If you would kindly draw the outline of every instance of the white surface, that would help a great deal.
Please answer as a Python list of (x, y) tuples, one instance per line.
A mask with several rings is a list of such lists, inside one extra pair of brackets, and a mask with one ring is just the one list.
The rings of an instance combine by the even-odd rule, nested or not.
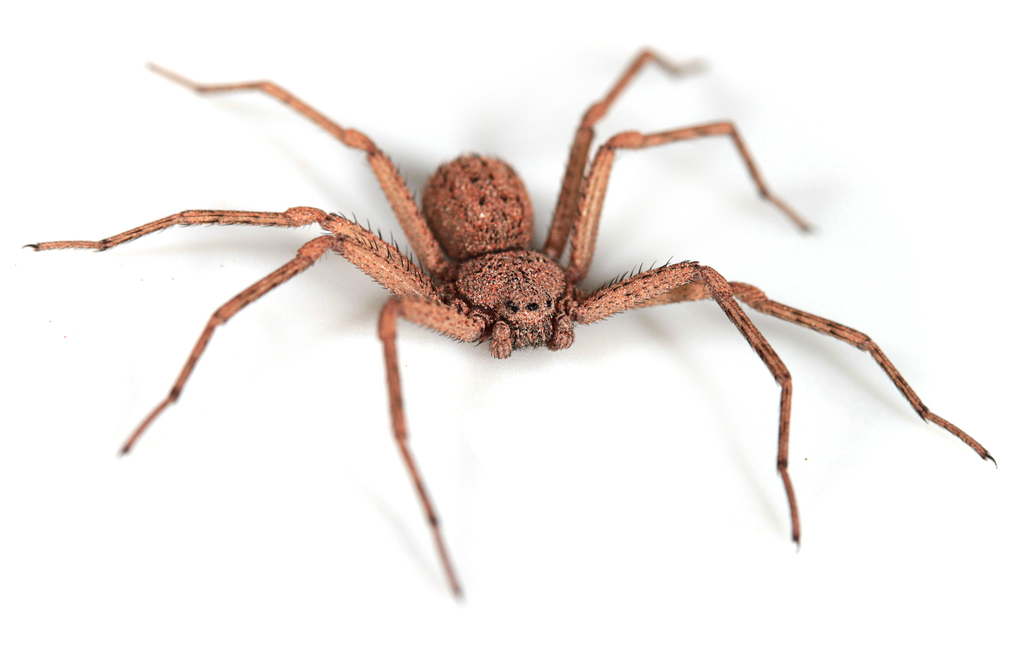
[[(61, 10), (16, 9), (4, 41), (2, 285), (6, 305), (0, 483), (0, 643), (2, 652), (520, 652), (907, 651), (1005, 652), (1020, 648), (1022, 516), (1018, 255), (1021, 239), (1020, 15), (1005, 2), (973, 2), (969, 13), (911, 3), (869, 3), (835, 11), (814, 3), (660, 5), (641, 1), (580, 15), (551, 3), (371, 9), (363, 2), (277, 9), (188, 2), (165, 7), (95, 3)], [(698, 259), (787, 303), (860, 328), (875, 338), (931, 408), (983, 441), (1001, 462), (998, 471), (937, 427), (923, 424), (866, 354), (806, 330), (754, 315), (796, 379), (791, 462), (804, 525), (804, 547), (794, 555), (782, 486), (774, 471), (778, 391), (759, 361), (712, 303), (639, 311), (579, 330), (572, 350), (518, 352), (506, 363), (413, 327), (401, 328), (400, 352), (413, 445), (440, 511), (468, 597), (452, 602), (390, 433), (375, 316), (387, 294), (336, 256), (255, 304), (218, 332), (183, 395), (123, 461), (116, 447), (170, 387), (209, 314), (232, 295), (290, 258), (316, 232), (221, 228), (172, 230), (106, 253), (18, 251), (21, 244), (54, 239), (98, 239), (186, 208), (280, 209), (308, 203), (399, 231), (364, 161), (270, 99), (249, 95), (201, 99), (143, 70), (148, 59), (209, 83), (272, 78), (336, 120), (369, 133), (418, 188), (439, 162), (468, 150), (502, 155), (524, 176), (545, 230), (577, 120), (645, 43), (677, 59), (701, 54), (713, 67), (704, 77), (676, 83), (647, 70), (600, 126), (599, 141), (625, 128), (652, 131), (724, 118), (736, 120), (771, 186), (819, 228), (806, 238), (756, 195), (727, 141), (710, 140), (621, 155), (613, 172), (591, 285), (654, 259)]]

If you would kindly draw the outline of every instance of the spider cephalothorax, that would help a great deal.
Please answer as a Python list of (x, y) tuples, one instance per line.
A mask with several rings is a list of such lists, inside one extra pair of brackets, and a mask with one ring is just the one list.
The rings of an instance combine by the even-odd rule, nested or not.
[[(318, 224), (327, 232), (304, 245), (294, 259), (227, 302), (213, 314), (167, 397), (148, 415), (123, 446), (124, 454), (165, 407), (176, 401), (216, 328), (265, 293), (309, 268), (330, 250), (343, 256), (394, 294), (380, 311), (379, 334), (383, 344), (392, 422), (396, 440), (425, 512), (451, 588), (458, 596), (460, 587), (443, 540), (439, 521), (408, 446), (396, 344), (398, 317), (467, 343), (489, 340), (492, 356), (508, 358), (513, 349), (543, 345), (555, 351), (569, 347), (574, 341), (574, 323), (589, 324), (625, 310), (713, 298), (755, 351), (781, 388), (777, 467), (789, 504), (793, 540), (799, 543), (800, 525), (794, 489), (787, 470), (792, 383), (788, 369), (736, 301), (741, 301), (755, 310), (835, 337), (870, 353), (921, 417), (946, 429), (988, 460), (988, 451), (960, 429), (928, 410), (889, 360), (867, 335), (829, 320), (775, 302), (754, 286), (727, 281), (712, 268), (688, 261), (643, 271), (586, 293), (577, 287), (591, 265), (602, 206), (616, 149), (638, 149), (707, 136), (730, 137), (760, 193), (804, 230), (807, 224), (768, 190), (736, 128), (725, 121), (655, 133), (624, 132), (610, 138), (589, 157), (595, 126), (636, 73), (649, 61), (676, 75), (694, 71), (694, 65), (673, 65), (650, 51), (642, 51), (603, 99), (589, 108), (577, 130), (548, 237), (539, 252), (530, 250), (534, 213), (524, 185), (509, 165), (497, 159), (468, 154), (441, 166), (430, 179), (424, 193), (422, 213), (393, 164), (365, 134), (339, 126), (270, 81), (202, 86), (156, 66), (152, 69), (200, 93), (253, 89), (276, 97), (320, 125), (347, 146), (363, 151), (422, 267), (377, 235), (346, 219), (306, 206), (281, 212), (203, 210), (182, 212), (100, 241), (59, 241), (34, 244), (34, 249), (85, 248), (104, 250), (174, 225), (223, 224), (293, 227)], [(559, 264), (568, 244), (567, 265)]]
[(458, 269), (458, 276), (454, 286), (458, 294), (471, 308), (484, 312), (490, 324), (491, 353), (497, 358), (507, 358), (513, 349), (546, 344), (553, 351), (568, 347), (573, 341), (573, 327), (564, 310), (566, 295), (570, 288), (566, 281), (563, 269), (555, 262), (540, 253), (519, 249), (482, 255), (462, 263)]

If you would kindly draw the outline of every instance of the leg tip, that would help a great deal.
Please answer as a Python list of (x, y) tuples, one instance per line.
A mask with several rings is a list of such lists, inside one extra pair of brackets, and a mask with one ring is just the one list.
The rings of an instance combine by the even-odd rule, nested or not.
[(118, 457), (123, 457), (129, 454), (133, 447), (136, 440), (137, 435), (132, 435), (121, 447), (118, 452)]
[(707, 73), (711, 67), (708, 60), (700, 57), (695, 57), (690, 59), (682, 61), (674, 66), (671, 72), (675, 75), (684, 76), (699, 75)]
[(24, 248), (30, 248), (34, 251), (39, 251), (39, 244), (27, 244), (21, 247)]

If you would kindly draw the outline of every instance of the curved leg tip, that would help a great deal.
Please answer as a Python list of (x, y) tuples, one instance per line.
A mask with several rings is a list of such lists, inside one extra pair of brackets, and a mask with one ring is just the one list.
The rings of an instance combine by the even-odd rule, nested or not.
[(809, 223), (793, 210), (787, 206), (776, 200), (775, 203), (783, 212), (797, 227), (803, 235), (809, 235), (814, 233), (814, 226)]
[(813, 232), (813, 226), (809, 223), (798, 213), (766, 187), (760, 179), (758, 174), (751, 173), (759, 187), (760, 194), (762, 198), (774, 206), (785, 215), (805, 234), (809, 234)]
[(674, 65), (670, 72), (675, 75), (683, 76), (698, 75), (706, 73), (711, 69), (709, 61), (701, 57), (695, 57), (685, 60)]
[(149, 71), (164, 77), (169, 77), (173, 79), (173, 74), (172, 72), (153, 62), (149, 61), (144, 64), (145, 68)]
[(189, 79), (177, 73), (152, 62), (146, 62), (145, 66), (148, 70), (165, 78), (195, 91), (199, 91), (198, 85)]
[(164, 76), (172, 77), (176, 75), (176, 74), (154, 62), (149, 61), (144, 64), (146, 69), (159, 75)]
[(21, 247), (24, 248), (30, 248), (34, 250), (32, 251), (39, 251), (39, 244), (27, 244)]

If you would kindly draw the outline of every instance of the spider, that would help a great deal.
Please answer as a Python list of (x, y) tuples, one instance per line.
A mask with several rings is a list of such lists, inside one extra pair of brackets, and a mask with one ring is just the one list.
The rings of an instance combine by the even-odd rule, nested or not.
[[(617, 279), (591, 292), (578, 288), (591, 266), (603, 202), (616, 150), (637, 150), (696, 138), (729, 136), (762, 198), (780, 210), (801, 230), (809, 230), (808, 223), (769, 190), (734, 124), (724, 121), (654, 133), (624, 132), (612, 136), (590, 156), (595, 127), (638, 72), (650, 63), (677, 77), (699, 71), (700, 62), (672, 63), (651, 50), (640, 51), (606, 95), (586, 110), (574, 139), (551, 226), (542, 248), (532, 251), (533, 211), (527, 191), (515, 171), (502, 160), (470, 153), (440, 166), (427, 182), (420, 210), (395, 166), (370, 138), (356, 130), (340, 126), (270, 81), (203, 85), (150, 63), (151, 70), (200, 94), (252, 90), (271, 95), (307, 117), (348, 147), (363, 151), (420, 264), (378, 235), (343, 216), (309, 207), (294, 207), (282, 212), (187, 210), (99, 241), (53, 241), (29, 245), (36, 250), (75, 248), (105, 250), (176, 225), (248, 225), (290, 227), (318, 224), (326, 233), (301, 246), (295, 258), (237, 295), (212, 314), (168, 395), (145, 417), (119, 452), (126, 455), (148, 427), (169, 405), (176, 402), (216, 329), (253, 301), (311, 267), (329, 251), (340, 254), (393, 294), (380, 311), (378, 330), (383, 345), (387, 385), (394, 437), (421, 504), (452, 593), (460, 598), (462, 591), (443, 537), (440, 521), (410, 449), (403, 405), (396, 342), (397, 319), (401, 318), (466, 343), (487, 342), (494, 358), (508, 359), (515, 349), (543, 346), (555, 351), (569, 348), (575, 340), (575, 324), (586, 325), (627, 310), (679, 302), (713, 299), (752, 347), (781, 388), (777, 465), (788, 502), (792, 540), (799, 546), (800, 523), (795, 494), (787, 467), (792, 384), (788, 369), (739, 304), (830, 336), (869, 352), (920, 416), (954, 434), (983, 458), (996, 462), (983, 446), (954, 425), (930, 411), (880, 349), (866, 334), (774, 301), (753, 285), (727, 281), (715, 270), (691, 260), (665, 265)], [(560, 263), (568, 243), (567, 265)]]

